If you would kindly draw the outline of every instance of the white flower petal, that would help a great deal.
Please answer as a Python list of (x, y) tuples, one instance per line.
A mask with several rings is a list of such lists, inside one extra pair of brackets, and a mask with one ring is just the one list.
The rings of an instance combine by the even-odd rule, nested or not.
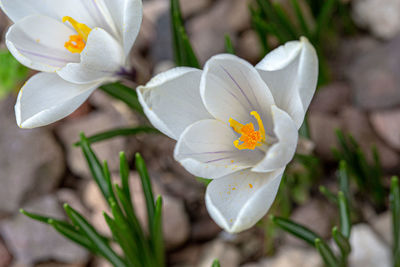
[(187, 127), (180, 137), (175, 148), (174, 157), (178, 161), (191, 173), (197, 176), (215, 179), (234, 172), (251, 167), (263, 158), (264, 153), (258, 150), (243, 150), (239, 151), (232, 143), (238, 138), (230, 126), (215, 119), (199, 121)]
[(76, 34), (74, 31), (61, 22), (45, 16), (39, 15), (33, 15), (23, 19), (12, 25), (6, 35), (6, 43), (9, 50), (20, 63), (28, 67), (39, 71), (52, 72), (64, 66), (69, 62), (79, 62), (79, 55), (73, 54), (66, 49), (65, 49), (64, 45), (69, 39), (70, 35)]
[(51, 17), (59, 21), (61, 21), (64, 16), (69, 16), (80, 22), (85, 24), (90, 27), (100, 27), (108, 30), (108, 23), (102, 11), (103, 0), (59, 0), (0, 0), (0, 6), (3, 10), (14, 23), (30, 15), (43, 15)]
[(287, 112), (291, 116), (298, 128), (302, 125), (306, 112), (316, 89), (318, 76), (318, 58), (314, 47), (310, 44), (306, 38), (302, 37), (300, 41), (290, 42), (274, 50), (263, 59), (256, 67), (264, 80), (270, 89), (274, 97), (276, 105)]
[(67, 81), (78, 84), (94, 82), (102, 79), (105, 77), (113, 77), (124, 65), (124, 54), (121, 46), (111, 35), (101, 28), (94, 28), (90, 34), (85, 48), (80, 55), (81, 55), (81, 63), (72, 63), (68, 64), (63, 68), (57, 71), (58, 75)]
[(134, 43), (139, 32), (142, 20), (142, 0), (103, 0), (112, 17), (116, 25), (118, 33), (121, 37), (123, 41), (123, 45), (124, 51), (127, 57)]
[(207, 187), (206, 196), (206, 206), (210, 215), (216, 223), (226, 231), (234, 233), (240, 232), (248, 229), (253, 226), (266, 214), (273, 202), (278, 191), (284, 169), (268, 173), (254, 173), (247, 169), (242, 171), (231, 174), (212, 181)]
[(79, 107), (100, 84), (101, 83), (96, 83), (81, 85), (74, 84), (67, 82), (62, 79), (55, 73), (39, 73), (32, 77), (28, 81), (20, 91), (15, 108), (17, 123), (21, 128), (33, 128), (47, 125), (63, 118), (70, 114)]
[(200, 95), (199, 88), (201, 73), (199, 69), (181, 67), (172, 69), (156, 76), (144, 86), (140, 86), (137, 90), (140, 102), (143, 107), (145, 113), (153, 125), (162, 132), (173, 139), (177, 140), (186, 127), (195, 122), (204, 119), (212, 118), (203, 105)]
[(256, 172), (268, 172), (273, 171), (277, 169), (285, 167), (292, 159), (295, 153), (297, 145), (298, 137), (298, 132), (295, 124), (290, 116), (284, 111), (280, 109), (276, 106), (272, 106), (271, 110), (274, 122), (274, 132), (277, 139), (277, 143), (273, 144), (268, 150), (263, 160), (256, 165), (252, 170)]
[(204, 104), (209, 112), (216, 118), (227, 123), (232, 118), (244, 124), (254, 120), (249, 112), (256, 111), (260, 114), (266, 128), (272, 127), (272, 121), (269, 110), (270, 106), (274, 104), (274, 100), (272, 95), (266, 84), (264, 83), (259, 74), (253, 66), (247, 62), (233, 55), (223, 54), (212, 57), (206, 64), (200, 86), (201, 93)]

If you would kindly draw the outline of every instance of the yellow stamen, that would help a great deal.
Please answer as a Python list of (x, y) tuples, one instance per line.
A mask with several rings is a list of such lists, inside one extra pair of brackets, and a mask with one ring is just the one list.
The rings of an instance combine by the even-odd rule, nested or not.
[(79, 34), (75, 35), (71, 35), (69, 41), (64, 44), (65, 48), (72, 53), (81, 53), (84, 49), (86, 45), (87, 40), (91, 30), (87, 25), (78, 22), (72, 18), (68, 16), (66, 16), (62, 19), (63, 23), (64, 23), (68, 21), (76, 31)]
[(239, 139), (234, 141), (234, 145), (238, 150), (249, 149), (254, 150), (257, 146), (261, 146), (263, 142), (265, 142), (266, 138), (264, 126), (260, 116), (256, 111), (252, 111), (250, 114), (255, 117), (258, 123), (259, 129), (258, 131), (255, 131), (253, 123), (249, 123), (244, 125), (231, 118), (229, 120), (230, 125), (233, 129), (233, 130), (242, 135)]

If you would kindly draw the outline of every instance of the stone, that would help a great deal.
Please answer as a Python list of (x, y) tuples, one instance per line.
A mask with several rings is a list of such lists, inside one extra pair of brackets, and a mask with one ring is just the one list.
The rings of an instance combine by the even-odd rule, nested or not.
[[(93, 112), (86, 116), (75, 120), (67, 121), (60, 125), (56, 130), (57, 133), (66, 150), (68, 167), (76, 175), (83, 178), (90, 178), (92, 177), (86, 161), (80, 148), (72, 145), (79, 140), (79, 135), (82, 131), (88, 137), (92, 135), (112, 129), (127, 126), (126, 121), (117, 111), (100, 111)], [(107, 160), (111, 172), (119, 170), (119, 152), (126, 150), (126, 137), (119, 137), (103, 141), (92, 145), (92, 148), (97, 155), (100, 161)], [(125, 151), (129, 157), (129, 151)]]
[(376, 145), (377, 150), (379, 154), (381, 161), (382, 167), (388, 169), (396, 168), (400, 162), (399, 155), (381, 141), (374, 132), (369, 123), (368, 117), (365, 113), (358, 109), (353, 107), (347, 107), (342, 109), (340, 113), (344, 126), (344, 133), (348, 133), (352, 135), (359, 144), (369, 160), (371, 161), (373, 157), (372, 155), (371, 148), (372, 145)]
[(321, 113), (310, 112), (309, 117), (309, 124), (311, 139), (315, 144), (315, 149), (316, 153), (322, 157), (327, 160), (333, 160), (332, 147), (338, 147), (338, 142), (335, 134), (335, 130), (342, 128), (342, 123), (340, 119), (335, 116), (327, 114)]
[(199, 258), (201, 254), (201, 246), (197, 245), (189, 245), (177, 251), (169, 253), (168, 257), (170, 266), (196, 266), (199, 260)]
[(351, 89), (346, 83), (340, 82), (334, 82), (330, 84), (319, 88), (314, 97), (311, 103), (309, 108), (310, 112), (314, 112), (329, 113), (334, 114), (338, 112), (342, 107), (346, 106), (350, 103), (350, 99)]
[(217, 239), (217, 240), (206, 243), (203, 246), (203, 250), (201, 254), (199, 262), (197, 266), (200, 267), (210, 267), (215, 259), (219, 259), (221, 266), (235, 267), (239, 266), (240, 260), (240, 254), (238, 249), (232, 245), (229, 244)]
[(354, 99), (358, 107), (369, 110), (390, 108), (400, 104), (400, 53), (396, 52), (400, 50), (400, 34), (399, 36), (387, 43), (379, 45), (375, 48), (363, 53), (359, 53), (353, 61), (349, 63), (348, 71), (344, 74), (349, 78), (351, 86), (354, 90)]
[(0, 267), (5, 267), (9, 266), (12, 260), (12, 257), (4, 243), (0, 240)]
[[(170, 250), (178, 247), (188, 240), (190, 233), (190, 226), (189, 219), (186, 213), (183, 201), (167, 194), (163, 190), (157, 183), (153, 181), (153, 190), (155, 196), (159, 195), (163, 195), (163, 229), (165, 245), (168, 250)], [(87, 185), (84, 191), (84, 201), (87, 206), (92, 209), (92, 214), (90, 220), (93, 225), (103, 234), (109, 234), (110, 232), (101, 212), (109, 210), (108, 206), (94, 181), (90, 181)], [(139, 220), (146, 229), (147, 226), (147, 212), (146, 205), (139, 176), (136, 172), (131, 172), (130, 184), (132, 197), (136, 214)], [(114, 183), (119, 183), (117, 176), (113, 176)]]
[(178, 1), (180, 2), (181, 11), (184, 18), (186, 18), (196, 14), (209, 7), (212, 2), (212, 0), (195, 0), (197, 1), (189, 0), (182, 0)]
[(191, 240), (198, 241), (206, 241), (210, 240), (214, 238), (221, 232), (221, 228), (208, 216), (207, 217), (203, 217), (203, 218), (192, 223), (191, 232)]
[[(89, 253), (84, 249), (73, 243), (62, 236), (48, 225), (35, 221), (21, 214), (19, 214), (12, 218), (1, 222), (0, 227), (0, 232), (4, 238), (6, 244), (14, 256), (15, 261), (28, 265), (38, 261), (54, 260), (67, 263), (86, 262), (89, 257)], [(46, 195), (38, 199), (31, 201), (23, 208), (30, 212), (42, 214), (56, 218), (63, 219), (63, 211), (61, 206), (53, 195)]]
[(238, 41), (237, 54), (242, 58), (254, 64), (258, 63), (260, 60), (262, 49), (259, 37), (255, 31), (253, 30), (248, 30), (244, 32), (243, 32), (240, 37)]
[(349, 262), (350, 266), (355, 267), (374, 267), (378, 266), (383, 267), (387, 267), (391, 266), (391, 250), (389, 246), (388, 246), (380, 240), (369, 226), (365, 224), (359, 224), (352, 227), (352, 230), (350, 238), (350, 243), (352, 247), (352, 251), (349, 257)]
[(10, 213), (18, 210), (23, 202), (29, 198), (47, 193), (54, 189), (60, 182), (64, 173), (65, 167), (62, 149), (58, 144), (48, 128), (39, 128), (31, 130), (21, 129), (16, 125), (13, 106), (15, 103), (11, 97), (0, 102), (0, 151), (5, 152), (0, 154), (0, 212)]
[(370, 219), (370, 224), (377, 234), (379, 234), (380, 238), (385, 241), (387, 245), (391, 246), (393, 240), (392, 225), (392, 215), (390, 211), (386, 211), (378, 216), (375, 216), (371, 221)]
[(400, 30), (400, 0), (354, 0), (352, 2), (353, 12), (352, 16), (354, 20), (359, 26), (370, 29), (371, 32), (377, 37), (385, 39), (389, 39), (394, 37)]
[[(232, 0), (230, 1), (218, 1), (204, 13), (195, 17), (187, 23), (187, 30), (190, 36), (191, 42), (198, 57), (201, 64), (202, 64), (212, 56), (224, 51), (225, 43), (224, 35), (228, 34), (233, 38), (235, 32), (244, 30), (250, 28), (249, 12), (247, 12), (247, 7), (249, 3), (247, 0)], [(224, 18), (224, 23), (221, 23), (221, 18)]]
[(304, 249), (294, 248), (289, 246), (281, 247), (277, 255), (271, 258), (266, 258), (261, 260), (257, 263), (253, 263), (244, 265), (243, 267), (294, 267), (292, 266), (301, 267), (322, 267), (323, 265), (321, 257), (315, 249)]
[(378, 134), (387, 144), (396, 149), (400, 151), (400, 109), (393, 109), (395, 110), (379, 111), (375, 112), (370, 115), (370, 120), (374, 128)]
[(86, 207), (84, 207), (80, 198), (76, 192), (74, 190), (66, 188), (62, 188), (56, 192), (57, 200), (58, 198), (59, 203), (63, 204), (67, 204), (76, 210), (81, 214), (86, 217), (89, 213), (89, 212)]

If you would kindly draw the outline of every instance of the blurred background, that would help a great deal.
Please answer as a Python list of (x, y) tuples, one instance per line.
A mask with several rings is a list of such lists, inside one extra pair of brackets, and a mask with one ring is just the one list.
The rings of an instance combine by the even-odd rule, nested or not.
[[(353, 221), (351, 266), (390, 266), (391, 222), (387, 196), (391, 175), (400, 174), (400, 0), (357, 0), (341, 2), (328, 10), (318, 4), (326, 1), (291, 1), (280, 0), (277, 8), (270, 14), (269, 0), (180, 0), (186, 28), (196, 54), (202, 64), (211, 56), (225, 51), (225, 34), (229, 35), (237, 55), (255, 64), (271, 49), (286, 41), (306, 34), (318, 49), (321, 65), (320, 86), (311, 104), (306, 128), (300, 141), (298, 154), (288, 169), (276, 202), (269, 213), (290, 218), (312, 229), (324, 238), (330, 239), (332, 226), (336, 225), (339, 219), (336, 205), (320, 192), (320, 188), (335, 192), (338, 187), (337, 171), (339, 160), (345, 160), (354, 172), (381, 178), (378, 185), (355, 179), (350, 186), (353, 197)], [(97, 90), (79, 110), (66, 119), (46, 127), (32, 130), (21, 130), (16, 126), (13, 108), (19, 88), (33, 72), (18, 64), (7, 51), (3, 38), (10, 22), (0, 10), (0, 139), (0, 267), (13, 266), (68, 267), (109, 265), (66, 240), (49, 227), (29, 219), (18, 213), (19, 208), (63, 218), (62, 203), (68, 203), (82, 213), (104, 234), (108, 232), (102, 213), (107, 207), (91, 176), (80, 149), (73, 146), (82, 131), (88, 136), (113, 128), (139, 125), (142, 119), (133, 114), (126, 105)], [(174, 141), (160, 135), (139, 135), (132, 137), (120, 137), (92, 145), (101, 160), (108, 160), (112, 172), (118, 172), (119, 151), (125, 151), (131, 161), (135, 152), (140, 152), (146, 160), (156, 193), (164, 196), (164, 232), (169, 266), (209, 266), (214, 258), (219, 258), (222, 266), (232, 267), (239, 266), (253, 267), (322, 266), (322, 261), (316, 251), (305, 243), (276, 228), (267, 216), (250, 230), (237, 235), (230, 235), (224, 232), (209, 218), (204, 203), (205, 183), (192, 176), (173, 160)], [(145, 0), (143, 26), (132, 53), (132, 61), (138, 72), (138, 84), (144, 84), (155, 74), (174, 66), (171, 34), (169, 0)], [(137, 173), (132, 170), (135, 206), (140, 217), (145, 218), (145, 207)], [(299, 8), (304, 16), (305, 26), (298, 15)], [(283, 20), (275, 15), (286, 14)], [(370, 174), (378, 170), (379, 176)], [(360, 160), (365, 155), (367, 161)]]

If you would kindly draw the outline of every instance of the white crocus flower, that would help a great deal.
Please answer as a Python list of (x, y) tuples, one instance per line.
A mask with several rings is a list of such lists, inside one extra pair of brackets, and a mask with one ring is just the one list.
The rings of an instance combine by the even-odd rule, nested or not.
[(276, 196), (285, 167), (294, 156), (298, 139), (298, 130), (302, 124), (306, 112), (316, 88), (318, 72), (318, 60), (315, 50), (305, 37), (298, 41), (289, 42), (271, 52), (255, 67), (233, 55), (223, 54), (212, 57), (206, 64), (204, 70), (189, 68), (176, 68), (160, 74), (152, 79), (147, 85), (138, 88), (139, 99), (147, 116), (156, 128), (177, 141), (174, 156), (187, 170), (196, 176), (213, 179), (206, 190), (206, 205), (211, 216), (219, 226), (230, 232), (240, 232), (251, 227), (266, 214)]
[(120, 73), (129, 68), (128, 61), (128, 56), (139, 31), (142, 18), (142, 0), (0, 0), (0, 6), (3, 10), (14, 23), (6, 34), (6, 45), (15, 58), (25, 66), (41, 72), (32, 77), (21, 90), (15, 107), (15, 111), (18, 125), (23, 128), (32, 128), (46, 125), (66, 117), (82, 104), (96, 88), (105, 83), (116, 81)]

